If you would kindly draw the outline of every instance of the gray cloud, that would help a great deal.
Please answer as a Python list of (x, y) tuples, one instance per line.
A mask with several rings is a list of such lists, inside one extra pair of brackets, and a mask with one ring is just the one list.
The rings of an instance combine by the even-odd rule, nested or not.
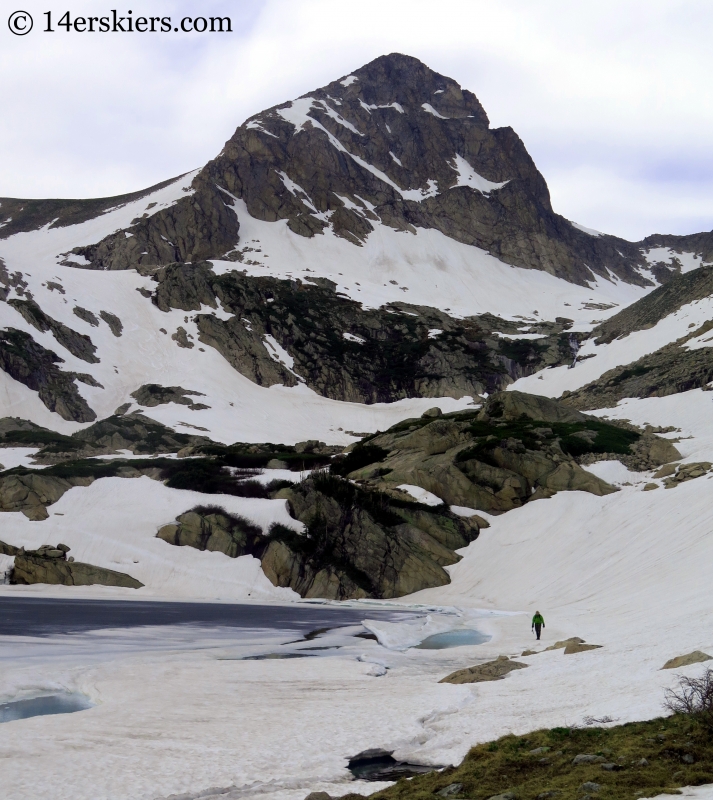
[[(713, 7), (704, 2), (605, 0), (587, 4), (561, 1), (491, 0), (365, 0), (355, 5), (322, 0), (200, 0), (142, 0), (124, 5), (136, 16), (232, 16), (233, 34), (109, 34), (41, 33), (44, 11), (64, 12), (68, 4), (47, 0), (20, 4), (35, 17), (35, 29), (26, 37), (12, 37), (5, 24), (16, 0), (0, 0), (0, 151), (3, 155), (0, 195), (35, 197), (111, 195), (143, 187), (201, 165), (218, 153), (237, 125), (255, 112), (318, 87), (381, 54), (398, 50), (415, 56), (477, 93), (494, 126), (511, 125), (520, 135), (549, 183), (556, 210), (583, 225), (636, 239), (654, 231), (684, 233), (713, 228), (713, 112), (708, 85), (713, 59), (710, 47)], [(74, 14), (104, 14), (118, 4), (97, 0), (74, 7)]]

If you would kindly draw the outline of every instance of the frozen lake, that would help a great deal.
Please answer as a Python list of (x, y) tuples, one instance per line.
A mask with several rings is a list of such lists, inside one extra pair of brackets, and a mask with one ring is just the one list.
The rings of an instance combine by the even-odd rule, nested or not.
[(62, 634), (75, 634), (107, 629), (186, 625), (205, 628), (237, 628), (254, 631), (261, 630), (293, 631), (303, 635), (318, 629), (343, 627), (357, 625), (365, 618), (394, 621), (413, 616), (413, 612), (393, 611), (366, 606), (362, 608), (304, 604), (276, 605), (104, 600), (75, 600), (71, 599), (12, 597), (3, 596), (0, 600), (0, 636), (44, 637)]

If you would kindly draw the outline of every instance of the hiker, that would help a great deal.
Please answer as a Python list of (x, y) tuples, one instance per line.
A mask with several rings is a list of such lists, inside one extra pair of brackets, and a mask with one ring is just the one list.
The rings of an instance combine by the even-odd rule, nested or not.
[(538, 610), (532, 618), (532, 629), (536, 634), (537, 640), (540, 640), (541, 629), (545, 627), (545, 622), (543, 617)]

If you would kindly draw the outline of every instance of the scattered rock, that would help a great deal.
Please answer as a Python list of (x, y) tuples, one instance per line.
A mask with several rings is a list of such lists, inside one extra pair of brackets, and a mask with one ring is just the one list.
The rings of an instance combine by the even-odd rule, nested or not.
[(580, 644), (584, 643), (584, 640), (578, 637), (572, 637), (565, 640), (558, 641), (554, 644), (546, 648), (546, 652), (547, 651), (565, 648), (571, 644)]
[(587, 781), (579, 787), (580, 791), (586, 792), (587, 793), (591, 792), (596, 793), (601, 790), (601, 785), (595, 782), (591, 781)]
[(119, 337), (122, 335), (123, 325), (119, 317), (109, 312), (102, 310), (100, 312), (100, 316), (109, 327), (112, 333), (115, 337)]
[(702, 477), (708, 473), (713, 465), (709, 462), (696, 462), (692, 463), (679, 465), (675, 473), (664, 479), (664, 485), (667, 489), (672, 488), (686, 481)]
[(621, 765), (611, 762), (601, 764), (601, 768), (606, 771), (619, 771), (622, 769)]
[(679, 466), (679, 463), (670, 463), (664, 465), (658, 470), (654, 473), (653, 477), (658, 479), (667, 477), (673, 475), (676, 471)]
[(529, 752), (530, 755), (537, 755), (545, 753), (550, 751), (551, 747), (542, 746), (544, 747), (539, 747), (534, 749), (530, 751)]
[(511, 792), (508, 792), (492, 796), (487, 800), (515, 800), (516, 795)]
[(644, 767), (649, 766), (649, 761), (644, 757), (642, 758), (636, 762), (637, 766), (639, 766)]
[(655, 483), (651, 482), (646, 484), (643, 488), (643, 491), (649, 491), (654, 490), (659, 488), (659, 485)]
[(452, 673), (439, 681), (441, 683), (461, 684), (483, 682), (503, 679), (509, 673), (515, 670), (525, 668), (529, 665), (518, 662), (512, 661), (506, 656), (499, 656), (496, 660), (469, 668), (458, 670)]
[(437, 791), (435, 794), (442, 797), (450, 797), (461, 793), (463, 789), (463, 784), (459, 783), (453, 783)]
[(304, 800), (333, 800), (332, 796), (326, 792), (320, 791), (315, 791), (317, 792), (312, 792), (306, 796)]
[(538, 651), (527, 649), (521, 653), (521, 657), (524, 657), (533, 655), (538, 654)]
[(686, 753), (681, 757), (682, 762), (683, 762), (687, 764), (691, 764), (695, 763), (695, 757), (690, 753)]
[(578, 754), (572, 761), (572, 765), (577, 766), (586, 764), (603, 763), (607, 760), (603, 757), (595, 754)]
[(114, 415), (117, 416), (121, 416), (125, 414), (131, 407), (132, 403), (128, 402), (121, 405), (115, 410)]
[(711, 660), (713, 657), (699, 650), (697, 650), (688, 654), (672, 658), (665, 663), (662, 669), (674, 669), (698, 663), (702, 663)]
[(574, 643), (574, 642), (566, 645), (564, 652), (565, 655), (570, 654), (574, 654), (591, 650), (595, 649), (599, 649), (603, 646), (583, 643)]
[(266, 463), (266, 469), (288, 469), (290, 465), (286, 462), (278, 459), (272, 459)]

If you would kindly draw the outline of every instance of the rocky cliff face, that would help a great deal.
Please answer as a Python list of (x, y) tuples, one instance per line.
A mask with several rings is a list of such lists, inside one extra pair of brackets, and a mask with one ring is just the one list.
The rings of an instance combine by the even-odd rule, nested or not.
[(399, 597), (427, 587), (447, 584), (450, 579), (443, 567), (457, 562), (460, 558), (455, 552), (478, 537), (479, 521), (461, 519), (444, 507), (428, 508), (408, 498), (359, 488), (338, 477), (322, 474), (310, 478), (295, 486), (278, 491), (274, 497), (287, 500), (292, 515), (306, 526), (304, 534), (275, 524), (266, 535), (247, 521), (214, 506), (197, 507), (159, 530), (157, 536), (170, 544), (222, 552), (231, 557), (253, 555), (261, 560), (263, 571), (274, 585), (292, 588), (302, 596), (334, 599)]
[(249, 277), (237, 271), (216, 276), (209, 263), (195, 265), (173, 264), (154, 273), (158, 285), (152, 299), (161, 310), (201, 311), (205, 306), (220, 307), (234, 315), (228, 319), (201, 312), (195, 317), (201, 342), (216, 348), (236, 370), (263, 387), (279, 383), (292, 386), (302, 381), (320, 394), (335, 399), (367, 403), (392, 401), (406, 397), (466, 396), (501, 390), (514, 380), (546, 366), (567, 363), (572, 357), (568, 320), (562, 318), (553, 323), (533, 323), (530, 329), (540, 339), (517, 339), (519, 324), (488, 315), (458, 320), (436, 309), (400, 303), (381, 309), (363, 309), (359, 303), (339, 295), (328, 281), (308, 282)]

